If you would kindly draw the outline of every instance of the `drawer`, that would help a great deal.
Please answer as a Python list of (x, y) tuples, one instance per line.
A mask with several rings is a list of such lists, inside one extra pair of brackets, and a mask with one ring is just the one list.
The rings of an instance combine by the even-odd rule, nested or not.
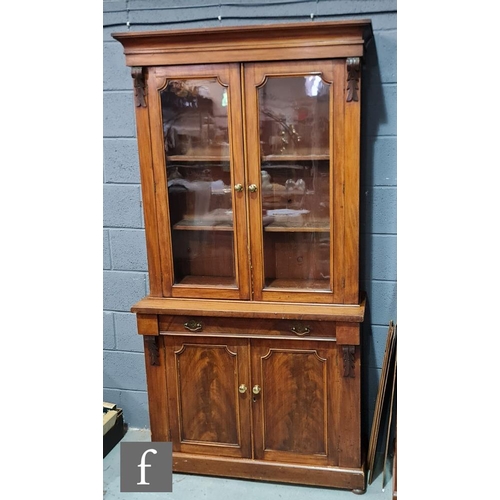
[(258, 319), (215, 317), (175, 316), (161, 315), (159, 320), (160, 334), (174, 334), (178, 333), (184, 335), (194, 334), (199, 335), (220, 335), (265, 337), (274, 336), (285, 336), (291, 338), (327, 338), (332, 341), (335, 337), (335, 322), (288, 320)]

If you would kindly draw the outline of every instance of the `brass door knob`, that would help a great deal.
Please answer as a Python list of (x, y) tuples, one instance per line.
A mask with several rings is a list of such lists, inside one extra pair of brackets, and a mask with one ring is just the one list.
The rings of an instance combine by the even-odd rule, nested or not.
[(245, 384), (241, 384), (238, 389), (240, 393), (244, 394), (247, 390), (247, 386)]
[(260, 393), (261, 391), (261, 387), (259, 385), (255, 385), (252, 390), (252, 392), (256, 395)]
[(258, 188), (256, 184), (250, 184), (248, 188), (250, 192), (254, 193), (255, 192), (259, 189)]
[(242, 192), (243, 190), (243, 185), (239, 183), (237, 184), (235, 184), (234, 189), (237, 192)]

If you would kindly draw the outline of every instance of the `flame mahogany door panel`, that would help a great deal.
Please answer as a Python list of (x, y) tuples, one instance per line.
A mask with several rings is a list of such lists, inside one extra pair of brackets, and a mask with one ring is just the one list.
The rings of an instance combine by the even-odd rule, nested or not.
[(202, 338), (166, 336), (166, 360), (168, 387), (168, 399), (171, 433), (174, 451), (234, 457), (251, 457), (250, 408), (250, 391), (240, 392), (240, 386), (249, 387), (248, 341), (243, 339), (225, 338)]
[(303, 463), (311, 465), (333, 465), (337, 463), (336, 444), (338, 433), (338, 424), (335, 420), (335, 405), (333, 388), (338, 387), (337, 350), (334, 342), (251, 340), (252, 374), (252, 389), (257, 388), (252, 394), (255, 458), (273, 461)]

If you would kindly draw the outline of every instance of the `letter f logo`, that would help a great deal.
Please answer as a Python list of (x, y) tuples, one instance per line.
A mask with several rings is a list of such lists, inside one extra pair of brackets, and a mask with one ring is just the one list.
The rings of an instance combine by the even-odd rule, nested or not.
[(147, 467), (151, 467), (151, 464), (146, 464), (145, 462), (145, 458), (148, 453), (151, 452), (154, 454), (157, 454), (157, 450), (151, 448), (151, 449), (146, 450), (142, 455), (140, 464), (137, 466), (142, 469), (141, 470), (141, 481), (136, 485), (147, 485), (151, 484), (145, 481), (145, 468)]

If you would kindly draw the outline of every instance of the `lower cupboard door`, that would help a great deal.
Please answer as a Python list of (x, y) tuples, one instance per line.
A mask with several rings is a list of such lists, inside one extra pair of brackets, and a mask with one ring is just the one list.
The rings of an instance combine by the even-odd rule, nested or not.
[(169, 419), (173, 447), (173, 451), (233, 457), (251, 457), (251, 449), (250, 406), (248, 340), (220, 338), (202, 338), (166, 336), (166, 358)]
[(317, 465), (338, 465), (337, 439), (338, 427), (335, 416), (335, 394), (338, 387), (337, 350), (333, 342), (252, 340), (251, 344), (252, 382), (252, 406), (256, 459)]

